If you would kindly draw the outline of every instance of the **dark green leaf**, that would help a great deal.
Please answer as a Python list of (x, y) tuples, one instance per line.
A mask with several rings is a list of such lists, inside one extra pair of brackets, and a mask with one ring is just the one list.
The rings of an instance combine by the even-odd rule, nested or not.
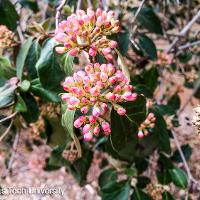
[(135, 188), (135, 190), (131, 197), (131, 200), (152, 200), (152, 198), (147, 194), (141, 190), (137, 188)]
[(130, 183), (126, 181), (123, 181), (119, 182), (113, 182), (109, 187), (103, 188), (101, 190), (101, 194), (102, 200), (127, 200), (129, 196), (130, 190), (131, 189), (129, 184)]
[(148, 55), (151, 60), (156, 60), (157, 58), (157, 50), (155, 45), (153, 41), (147, 36), (143, 34), (140, 34), (139, 39), (139, 43), (144, 52)]
[(179, 94), (175, 94), (169, 99), (168, 104), (169, 105), (175, 110), (178, 110), (180, 108), (181, 100), (180, 102), (180, 97), (177, 95)]
[(57, 93), (43, 88), (39, 80), (37, 78), (38, 82), (32, 83), (31, 87), (30, 89), (33, 94), (40, 97), (45, 100), (48, 101), (54, 102), (56, 103), (60, 102), (60, 99)]
[[(148, 7), (143, 7), (145, 8), (142, 8), (137, 18), (138, 22), (145, 28), (152, 32), (159, 34), (163, 34), (161, 23), (159, 19), (155, 13), (152, 8)], [(138, 8), (135, 8), (131, 9), (132, 12), (133, 10), (134, 14)]]
[(17, 101), (15, 105), (14, 110), (20, 112), (27, 112), (27, 108), (25, 103), (21, 96), (19, 95), (17, 95)]
[(175, 113), (175, 111), (171, 106), (167, 105), (155, 105), (156, 109), (158, 110), (161, 115), (174, 115)]
[(54, 90), (60, 88), (60, 82), (64, 79), (65, 75), (64, 71), (61, 69), (54, 53), (55, 40), (53, 39), (47, 39), (44, 44), (41, 51), (40, 57), (36, 64), (36, 67), (40, 81), (42, 85), (45, 89)]
[(16, 60), (16, 66), (17, 76), (20, 81), (22, 80), (23, 70), (26, 58), (28, 54), (28, 52), (31, 46), (33, 38), (31, 37), (29, 37), (26, 41), (21, 47)]
[[(181, 149), (182, 151), (186, 160), (189, 160), (191, 156), (192, 152), (192, 148), (187, 144), (183, 145), (182, 144)], [(178, 150), (176, 150), (171, 158), (173, 161), (178, 163), (183, 162), (183, 161)]]
[(141, 188), (142, 189), (146, 187), (151, 181), (148, 177), (143, 176), (139, 176), (137, 180), (137, 188)]
[(40, 56), (41, 48), (39, 43), (38, 40), (34, 40), (31, 45), (30, 50), (29, 48), (28, 54), (25, 61), (25, 67), (27, 68), (28, 74), (29, 75), (31, 79), (37, 78), (37, 72), (35, 66)]
[(192, 58), (193, 54), (192, 52), (185, 52), (181, 53), (178, 57), (180, 61), (180, 62), (185, 63), (189, 62)]
[(5, 57), (0, 56), (0, 78), (10, 79), (11, 78), (15, 76), (16, 76), (16, 72), (14, 68), (12, 68), (12, 67), (9, 60)]
[(162, 200), (174, 200), (173, 196), (168, 192), (163, 192), (162, 195)]
[(22, 93), (22, 97), (27, 107), (27, 112), (23, 113), (22, 114), (23, 118), (28, 122), (26, 123), (31, 123), (37, 121), (37, 120), (39, 116), (39, 109), (37, 103), (35, 99), (32, 95), (28, 93), (24, 93), (23, 95)]
[(178, 187), (183, 188), (187, 188), (188, 183), (187, 178), (187, 176), (184, 171), (178, 168), (175, 168), (171, 170), (170, 171), (171, 178), (174, 184)]
[(14, 31), (17, 27), (17, 22), (19, 19), (19, 17), (17, 13), (13, 4), (8, 0), (1, 0), (0, 3), (0, 24), (3, 24), (7, 26), (10, 30)]
[(123, 56), (127, 53), (129, 46), (129, 33), (126, 31), (122, 32), (120, 32), (117, 36), (118, 47), (120, 52)]
[(117, 173), (115, 169), (110, 169), (112, 168), (105, 170), (100, 174), (99, 179), (99, 186), (102, 188), (107, 188), (107, 187), (109, 188), (111, 184), (112, 184), (117, 181)]

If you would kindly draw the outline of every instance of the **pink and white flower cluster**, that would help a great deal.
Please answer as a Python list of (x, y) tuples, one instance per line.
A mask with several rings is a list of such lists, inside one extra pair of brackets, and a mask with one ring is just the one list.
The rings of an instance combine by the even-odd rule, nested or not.
[(132, 92), (133, 86), (129, 84), (128, 80), (121, 70), (117, 70), (112, 64), (102, 64), (96, 63), (94, 64), (89, 64), (86, 66), (84, 71), (79, 71), (72, 76), (74, 77), (67, 77), (64, 82), (63, 85), (64, 90), (68, 92), (62, 95), (62, 99), (68, 103), (68, 110), (79, 110), (84, 114), (74, 121), (74, 126), (77, 128), (81, 128), (82, 132), (84, 135), (84, 139), (88, 141), (92, 139), (93, 134), (98, 135), (101, 129), (103, 130), (105, 135), (109, 135), (111, 131), (109, 123), (105, 121), (102, 117), (109, 110), (107, 105), (110, 105), (116, 110), (119, 115), (126, 115), (126, 110), (118, 104), (127, 101), (133, 101), (137, 98), (137, 94)]
[(120, 31), (119, 22), (118, 20), (115, 20), (115, 13), (112, 11), (105, 12), (98, 8), (95, 13), (90, 7), (86, 12), (82, 10), (78, 10), (75, 14), (73, 14), (67, 18), (67, 20), (60, 22), (58, 27), (55, 32), (55, 38), (62, 46), (56, 47), (56, 51), (61, 54), (67, 52), (72, 56), (76, 56), (83, 50), (87, 51), (91, 57), (95, 57), (98, 52), (104, 56), (108, 60), (112, 60), (111, 50), (117, 47), (117, 42), (113, 40), (108, 39), (107, 36)]
[(141, 138), (145, 137), (144, 136), (148, 135), (149, 131), (148, 129), (153, 128), (155, 127), (155, 123), (156, 119), (154, 113), (149, 113), (146, 118), (144, 122), (140, 125), (138, 133), (138, 137)]

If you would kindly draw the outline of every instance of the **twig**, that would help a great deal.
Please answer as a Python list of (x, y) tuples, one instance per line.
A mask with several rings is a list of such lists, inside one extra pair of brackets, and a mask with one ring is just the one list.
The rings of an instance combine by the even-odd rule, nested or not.
[(185, 103), (182, 107), (178, 112), (178, 114), (181, 114), (185, 109), (188, 104), (191, 100), (194, 95), (198, 90), (200, 87), (200, 80), (199, 78), (194, 88), (192, 93), (188, 98)]
[(21, 27), (22, 26), (18, 25), (17, 30), (19, 38), (22, 44), (24, 42), (25, 40), (25, 39), (22, 32)]
[(10, 124), (8, 128), (6, 130), (1, 136), (0, 138), (0, 142), (2, 142), (2, 141), (6, 136), (9, 132), (13, 124), (13, 119), (12, 119)]
[(17, 146), (19, 141), (19, 137), (20, 135), (18, 132), (15, 137), (14, 143), (13, 144), (12, 153), (8, 163), (8, 166), (5, 172), (3, 173), (2, 178), (4, 178), (10, 173), (14, 159), (17, 151)]
[(58, 28), (59, 20), (59, 18), (62, 8), (66, 2), (66, 0), (62, 0), (60, 5), (57, 7), (56, 12), (56, 18), (55, 16), (56, 22), (56, 30)]
[(200, 44), (200, 40), (198, 41), (196, 41), (192, 43), (188, 43), (179, 47), (178, 46), (178, 50), (183, 50), (189, 48), (193, 46), (198, 45)]
[(133, 22), (132, 23), (134, 24), (143, 6), (145, 2), (145, 0), (143, 0), (137, 10), (134, 16)]
[(1, 123), (8, 120), (9, 119), (14, 118), (18, 113), (18, 111), (15, 112), (8, 116), (0, 120), (0, 124)]
[(200, 188), (200, 183), (196, 180), (194, 179), (193, 175), (192, 175), (188, 164), (186, 160), (182, 150), (178, 139), (176, 134), (176, 130), (172, 128), (172, 134), (176, 145), (179, 152), (184, 165), (184, 167), (186, 171), (188, 178), (189, 185), (188, 183), (189, 187), (191, 183), (193, 183), (197, 185), (198, 187), (198, 191)]
[(88, 8), (92, 8), (93, 6), (91, 2), (91, 0), (87, 0)]
[[(179, 34), (180, 36), (184, 36), (189, 30), (192, 26), (198, 19), (200, 16), (200, 9), (195, 16), (193, 18), (182, 30)], [(171, 52), (170, 51), (176, 44), (179, 40), (180, 37), (176, 37), (171, 44), (165, 51), (167, 53)]]
[(77, 5), (77, 6), (76, 10), (80, 10), (82, 1), (80, 0), (78, 0)]

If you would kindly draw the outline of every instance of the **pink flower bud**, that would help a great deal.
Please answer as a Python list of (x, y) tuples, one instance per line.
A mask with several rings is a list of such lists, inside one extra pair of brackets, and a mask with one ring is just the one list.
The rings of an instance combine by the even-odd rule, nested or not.
[(64, 47), (68, 49), (70, 49), (72, 47), (71, 44), (67, 43), (64, 43)]
[(88, 113), (89, 109), (89, 107), (87, 106), (85, 106), (81, 108), (81, 112), (84, 114)]
[(93, 57), (95, 57), (97, 53), (97, 51), (92, 48), (90, 48), (89, 51), (89, 55)]
[(103, 25), (104, 21), (103, 17), (102, 16), (98, 16), (100, 17), (97, 17), (96, 24), (99, 28), (100, 27)]
[(107, 54), (105, 57), (108, 61), (112, 61), (113, 60), (113, 56), (111, 54)]
[(68, 101), (70, 99), (71, 95), (68, 93), (66, 93), (62, 95), (61, 98), (63, 101)]
[(69, 104), (73, 106), (79, 104), (80, 102), (80, 100), (78, 98), (74, 97), (70, 97), (69, 101), (68, 102)]
[(96, 117), (95, 117), (91, 115), (90, 117), (89, 115), (89, 122), (91, 123), (95, 123), (96, 121)]
[(89, 64), (85, 66), (85, 70), (88, 74), (93, 73), (93, 65), (91, 64)]
[(137, 135), (138, 135), (138, 138), (143, 138), (144, 136), (143, 132), (140, 130)]
[(64, 42), (62, 43), (66, 42), (67, 38), (67, 35), (65, 33), (59, 32), (55, 35), (55, 40), (59, 42)]
[(103, 48), (102, 51), (103, 54), (106, 55), (110, 54), (111, 53), (111, 49), (109, 48)]
[(76, 108), (72, 105), (68, 105), (67, 108), (69, 110), (75, 110)]
[(105, 135), (109, 135), (111, 132), (111, 131), (109, 123), (104, 121), (104, 122), (101, 123), (102, 128), (105, 134)]
[(155, 117), (154, 113), (149, 113), (147, 118), (151, 120), (151, 119)]
[(75, 49), (71, 49), (68, 53), (70, 53), (68, 54), (74, 57), (77, 56), (79, 51), (78, 48), (73, 48)]
[(110, 48), (116, 48), (117, 46), (117, 42), (113, 40), (111, 40), (108, 45), (109, 45)]
[(117, 111), (118, 114), (121, 115), (125, 115), (126, 114), (126, 110), (123, 108), (118, 108)]
[(110, 92), (106, 94), (106, 99), (113, 101), (115, 100), (115, 94), (114, 94)]
[(99, 117), (101, 115), (101, 111), (99, 107), (95, 106), (93, 108), (92, 115), (95, 117)]
[(97, 17), (101, 16), (101, 15), (103, 11), (99, 8), (98, 7), (96, 11), (96, 15)]
[(98, 88), (96, 87), (94, 87), (90, 89), (90, 92), (92, 96), (99, 96), (100, 94), (100, 92)]
[(82, 132), (84, 133), (82, 134), (85, 134), (89, 132), (90, 130), (90, 124), (86, 124), (83, 128)]
[(107, 110), (107, 104), (106, 103), (102, 103), (101, 106), (102, 111), (104, 114)]
[(116, 27), (115, 27), (111, 30), (113, 34), (114, 33), (118, 33), (120, 31), (120, 27), (118, 26)]
[(55, 47), (55, 51), (59, 54), (62, 54), (66, 52), (66, 48), (64, 47)]
[(99, 27), (95, 27), (94, 31), (93, 29), (94, 33), (96, 33), (96, 34), (100, 32), (101, 29)]
[(126, 92), (125, 92), (122, 97), (126, 100), (128, 101), (132, 101), (136, 100), (137, 96), (137, 94), (136, 93)]
[(108, 75), (107, 74), (102, 72), (100, 75), (100, 78), (102, 82), (106, 82), (108, 79)]
[(84, 119), (86, 119), (82, 116), (80, 117), (74, 121), (74, 127), (79, 128), (81, 127), (84, 122)]
[(74, 83), (74, 78), (70, 76), (71, 77), (66, 77), (65, 82), (66, 84), (73, 85)]
[(98, 72), (100, 71), (100, 64), (99, 63), (95, 63), (94, 66), (95, 71)]
[(93, 131), (94, 134), (97, 135), (99, 134), (100, 130), (99, 126), (96, 126)]
[(116, 77), (110, 77), (108, 80), (108, 81), (111, 85), (115, 84), (116, 80), (117, 80)]
[(86, 133), (85, 133), (83, 137), (84, 137), (84, 141), (91, 141), (93, 137), (93, 134), (90, 132)]

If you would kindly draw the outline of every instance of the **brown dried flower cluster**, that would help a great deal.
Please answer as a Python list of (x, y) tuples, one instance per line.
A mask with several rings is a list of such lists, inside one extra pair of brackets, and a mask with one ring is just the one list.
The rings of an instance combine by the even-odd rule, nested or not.
[(14, 40), (14, 33), (8, 29), (5, 25), (0, 25), (0, 49), (3, 50), (6, 48), (14, 47), (13, 46), (17, 43)]
[(198, 106), (194, 109), (195, 113), (195, 116), (194, 114), (192, 123), (196, 128), (197, 126), (197, 131), (199, 135), (200, 133), (200, 106)]

